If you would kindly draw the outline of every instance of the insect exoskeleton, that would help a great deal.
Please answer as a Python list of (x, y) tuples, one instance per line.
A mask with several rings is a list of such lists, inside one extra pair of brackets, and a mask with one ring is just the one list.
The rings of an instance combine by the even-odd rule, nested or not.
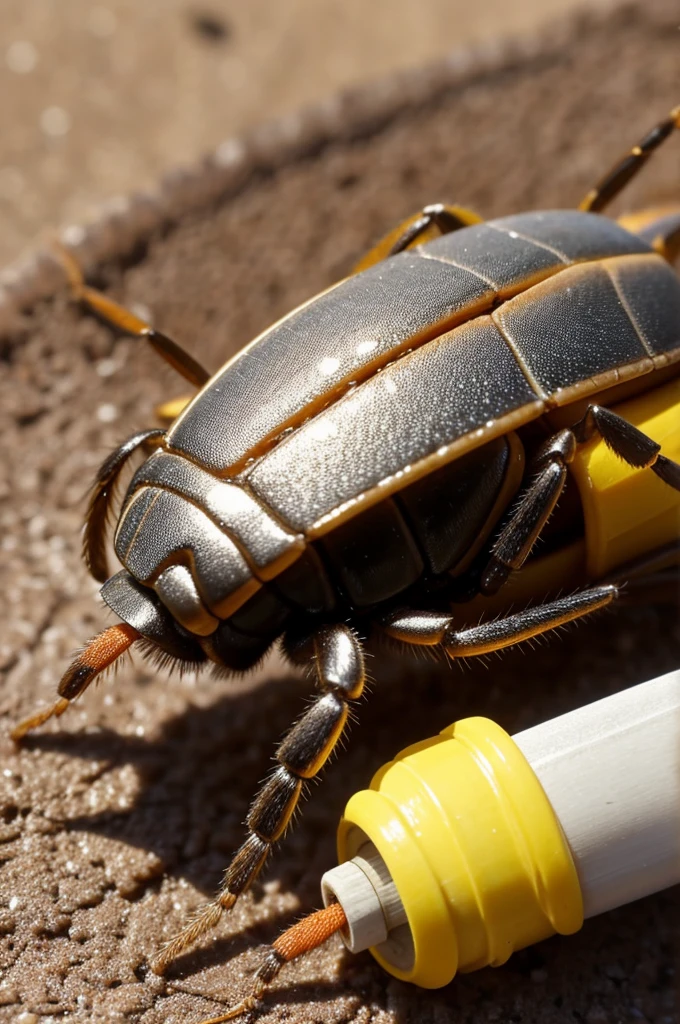
[[(234, 856), (218, 896), (159, 954), (159, 969), (215, 922), (251, 884), (288, 824), (302, 792), (333, 751), (365, 682), (362, 638), (374, 626), (405, 644), (439, 646), (454, 658), (483, 654), (525, 640), (606, 606), (617, 597), (620, 581), (661, 580), (677, 570), (680, 499), (680, 282), (671, 264), (680, 246), (680, 209), (648, 211), (617, 223), (599, 213), (680, 122), (680, 107), (648, 134), (574, 210), (522, 213), (485, 222), (461, 207), (431, 205), (397, 228), (362, 261), (357, 272), (296, 310), (261, 335), (212, 377), (174, 342), (85, 284), (72, 257), (62, 254), (76, 296), (115, 325), (146, 339), (199, 390), (168, 429), (137, 433), (111, 455), (97, 477), (87, 516), (84, 553), (105, 601), (121, 620), (94, 640), (66, 671), (55, 704), (16, 727), (15, 738), (65, 710), (100, 671), (136, 642), (172, 659), (241, 672), (254, 664), (278, 637), (291, 657), (314, 664), (319, 694), (276, 750), (277, 766), (252, 803), (244, 843)], [(105, 555), (106, 523), (115, 482), (130, 456), (141, 449), (148, 456), (132, 478), (115, 530), (115, 550), (124, 568), (109, 578)], [(510, 600), (554, 595), (508, 615)], [(495, 613), (479, 624), (479, 608)], [(540, 535), (540, 556), (531, 553)]]

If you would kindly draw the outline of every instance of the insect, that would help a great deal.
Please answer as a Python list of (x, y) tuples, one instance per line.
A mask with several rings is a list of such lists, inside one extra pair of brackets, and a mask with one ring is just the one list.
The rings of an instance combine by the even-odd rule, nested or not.
[[(659, 443), (615, 410), (636, 396), (650, 394), (677, 440), (678, 371), (680, 367), (680, 281), (669, 263), (680, 248), (680, 211), (646, 212), (619, 224), (599, 215), (680, 123), (680, 106), (654, 128), (584, 199), (579, 210), (519, 214), (486, 223), (462, 208), (434, 204), (400, 226), (364, 258), (356, 273), (293, 312), (246, 347), (212, 377), (176, 343), (84, 283), (72, 258), (65, 261), (76, 296), (115, 326), (145, 339), (199, 391), (168, 428), (135, 433), (108, 458), (97, 475), (87, 514), (83, 553), (106, 603), (122, 621), (95, 637), (64, 673), (55, 704), (16, 726), (16, 740), (66, 708), (133, 644), (170, 660), (240, 673), (255, 664), (279, 637), (292, 660), (313, 665), (319, 694), (276, 749), (276, 768), (254, 798), (247, 819), (246, 839), (229, 864), (219, 894), (161, 951), (155, 966), (159, 970), (216, 923), (257, 878), (274, 843), (284, 834), (303, 791), (324, 765), (344, 731), (351, 704), (361, 696), (366, 676), (361, 638), (375, 626), (401, 643), (438, 647), (454, 658), (485, 654), (549, 631), (610, 604), (619, 594), (618, 574), (660, 573), (677, 564), (680, 464), (663, 454)], [(598, 438), (623, 461), (642, 514), (629, 543), (596, 562), (601, 546), (586, 509), (594, 506), (584, 454)], [(502, 595), (528, 559), (523, 575), (535, 596), (546, 578), (553, 595), (566, 585), (578, 585), (576, 592), (478, 623), (470, 608)], [(124, 569), (109, 577), (104, 550), (114, 485), (134, 452), (148, 455), (128, 487), (115, 530), (115, 549)], [(662, 531), (644, 524), (663, 501), (670, 511)], [(529, 558), (537, 538), (546, 539), (542, 558)], [(278, 962), (274, 954), (260, 980), (273, 978)]]

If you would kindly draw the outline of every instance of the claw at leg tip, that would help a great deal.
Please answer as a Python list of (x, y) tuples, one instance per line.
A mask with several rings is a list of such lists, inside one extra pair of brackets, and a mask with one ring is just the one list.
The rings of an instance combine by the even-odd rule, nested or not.
[(15, 743), (18, 743), (30, 732), (43, 724), (53, 717), (58, 717), (66, 711), (70, 703), (68, 699), (64, 698), (59, 698), (55, 703), (48, 708), (29, 717), (21, 722), (11, 731), (10, 736)]

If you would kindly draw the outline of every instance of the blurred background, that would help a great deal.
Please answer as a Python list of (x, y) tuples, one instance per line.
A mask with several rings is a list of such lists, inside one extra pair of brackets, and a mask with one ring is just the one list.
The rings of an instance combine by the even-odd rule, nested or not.
[(105, 199), (154, 184), (164, 171), (195, 160), (227, 138), (268, 119), (320, 101), (339, 90), (373, 80), (397, 69), (414, 67), (487, 39), (522, 35), (579, 6), (602, 6), (607, 0), (501, 0), (370, 0), (128, 0), (1, 0), (0, 11), (0, 125), (0, 267), (17, 257), (50, 227), (93, 219)]

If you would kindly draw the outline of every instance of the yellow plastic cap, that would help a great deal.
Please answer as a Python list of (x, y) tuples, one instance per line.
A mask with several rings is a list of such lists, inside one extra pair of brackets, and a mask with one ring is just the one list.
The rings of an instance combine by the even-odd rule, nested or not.
[(396, 884), (408, 921), (371, 952), (388, 972), (400, 979), (431, 989), (448, 984), (457, 972), (505, 963), (512, 952), (556, 933), (571, 934), (581, 927), (583, 920), (582, 896), (571, 853), (551, 806), (534, 772), (512, 739), (496, 724), (481, 717), (458, 722), (435, 737), (406, 749), (374, 776), (370, 789), (356, 794), (348, 802), (337, 836), (340, 862), (351, 859), (368, 839), (374, 844)]

